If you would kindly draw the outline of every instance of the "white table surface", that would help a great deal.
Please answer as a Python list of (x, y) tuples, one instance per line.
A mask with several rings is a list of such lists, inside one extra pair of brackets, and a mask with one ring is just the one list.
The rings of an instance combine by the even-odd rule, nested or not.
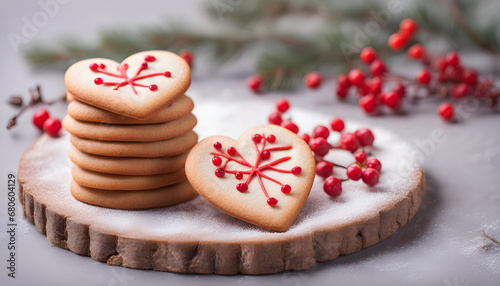
[[(500, 246), (489, 244), (482, 234), (482, 228), (494, 236), (500, 238), (500, 115), (482, 108), (470, 113), (470, 117), (458, 124), (445, 124), (436, 114), (437, 103), (433, 102), (409, 107), (410, 113), (405, 116), (366, 117), (354, 102), (341, 104), (333, 96), (333, 84), (328, 83), (315, 93), (304, 89), (291, 93), (271, 93), (256, 96), (247, 90), (244, 79), (252, 73), (251, 59), (243, 59), (215, 73), (210, 73), (208, 65), (200, 61), (196, 62), (190, 93), (199, 99), (201, 105), (204, 100), (252, 100), (270, 106), (279, 98), (286, 96), (292, 104), (332, 115), (386, 127), (420, 147), (419, 142), (427, 142), (435, 130), (442, 130), (447, 138), (424, 153), (427, 184), (427, 193), (420, 209), (411, 222), (387, 239), (365, 250), (327, 262), (319, 263), (310, 270), (259, 276), (247, 276), (187, 275), (130, 269), (109, 266), (52, 245), (33, 225), (22, 218), (19, 202), (17, 217), (17, 279), (7, 278), (6, 262), (8, 258), (6, 226), (7, 222), (7, 175), (11, 172), (16, 173), (21, 154), (40, 135), (30, 123), (33, 110), (22, 116), (17, 125), (10, 131), (0, 128), (1, 152), (0, 239), (0, 285), (255, 285), (408, 285), (500, 285)], [(88, 1), (72, 1), (60, 7), (60, 11), (23, 46), (27, 47), (39, 41), (45, 42), (53, 40), (62, 34), (71, 34), (87, 41), (95, 41), (97, 33), (104, 27), (132, 27), (143, 24), (160, 24), (167, 20), (197, 25), (208, 23), (198, 1), (139, 1), (122, 1), (118, 4), (92, 0)], [(37, 2), (2, 0), (0, 4), (0, 83), (0, 123), (5, 125), (16, 110), (4, 104), (10, 94), (17, 93), (27, 94), (27, 88), (40, 83), (47, 99), (58, 97), (65, 90), (62, 73), (43, 71), (33, 71), (26, 65), (21, 54), (14, 51), (7, 38), (8, 32), (21, 33), (23, 17), (30, 18), (41, 9)], [(499, 65), (485, 56), (469, 55), (464, 60), (471, 66), (491, 72), (491, 68)], [(66, 112), (63, 103), (50, 108), (51, 113), (62, 118)]]

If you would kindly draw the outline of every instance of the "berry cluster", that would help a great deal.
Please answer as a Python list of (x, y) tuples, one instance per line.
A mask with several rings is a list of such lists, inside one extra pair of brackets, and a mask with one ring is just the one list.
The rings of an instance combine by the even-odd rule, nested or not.
[[(315, 157), (316, 163), (316, 174), (325, 180), (323, 188), (326, 193), (331, 196), (337, 196), (342, 193), (342, 181), (352, 180), (356, 181), (361, 180), (369, 186), (373, 186), (377, 184), (379, 180), (381, 165), (380, 161), (375, 158), (368, 159), (366, 155), (370, 155), (370, 148), (373, 144), (375, 138), (371, 130), (367, 128), (361, 128), (352, 133), (344, 131), (345, 125), (342, 119), (338, 118), (333, 118), (329, 123), (329, 127), (320, 125), (314, 128), (311, 135), (304, 133), (299, 136), (308, 143)], [(269, 115), (268, 119), (269, 123), (282, 126), (297, 134), (299, 130), (296, 124), (289, 120), (283, 120), (282, 116), (290, 107), (289, 101), (282, 99), (276, 102), (276, 110)], [(328, 161), (323, 158), (333, 149), (342, 149), (351, 152), (354, 156), (354, 163), (347, 167)], [(332, 132), (337, 132), (341, 134), (339, 142), (332, 144), (327, 141)], [(345, 169), (346, 178), (338, 178), (333, 175), (334, 167)]]
[(34, 114), (32, 120), (33, 124), (41, 130), (44, 131), (50, 135), (54, 137), (57, 137), (60, 130), (62, 126), (60, 121), (59, 119), (54, 117), (50, 117), (50, 116), (49, 112), (45, 109), (38, 109)]
[[(416, 43), (407, 48), (407, 54), (410, 59), (419, 61), (423, 67), (412, 79), (390, 73), (385, 63), (373, 48), (365, 47), (360, 54), (360, 60), (366, 67), (360, 66), (351, 70), (347, 73), (335, 77), (337, 81), (336, 94), (338, 98), (345, 99), (353, 90), (360, 96), (359, 103), (360, 108), (369, 114), (379, 113), (384, 110), (399, 111), (402, 107), (405, 97), (410, 103), (425, 99), (448, 98), (451, 102), (442, 103), (438, 108), (438, 113), (444, 120), (452, 120), (456, 118), (455, 111), (456, 105), (470, 96), (493, 108), (497, 107), (500, 95), (500, 91), (490, 78), (480, 78), (476, 71), (463, 66), (458, 52), (452, 51), (443, 56), (432, 55), (421, 45)], [(403, 51), (409, 46), (418, 30), (418, 24), (411, 19), (405, 19), (400, 24), (399, 30), (388, 38), (388, 46), (394, 51)], [(317, 89), (324, 82), (322, 75), (317, 72), (312, 72), (305, 75), (304, 80), (305, 85), (311, 89)], [(249, 88), (258, 92), (262, 83), (262, 78), (256, 74), (247, 83)]]

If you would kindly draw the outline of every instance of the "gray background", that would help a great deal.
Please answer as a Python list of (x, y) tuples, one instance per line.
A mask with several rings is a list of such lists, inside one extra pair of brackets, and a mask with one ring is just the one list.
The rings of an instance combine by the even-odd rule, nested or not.
[[(500, 246), (489, 243), (481, 233), (484, 228), (493, 236), (500, 238), (500, 198), (499, 187), (500, 149), (499, 114), (469, 105), (462, 114), (465, 119), (457, 124), (445, 124), (436, 114), (436, 102), (409, 107), (407, 116), (366, 117), (355, 103), (339, 104), (333, 96), (334, 88), (331, 82), (316, 92), (300, 90), (292, 94), (271, 93), (261, 96), (252, 94), (245, 86), (245, 80), (252, 72), (251, 58), (244, 58), (214, 73), (201, 59), (197, 60), (190, 92), (206, 100), (253, 100), (269, 106), (277, 99), (285, 96), (295, 105), (352, 120), (365, 121), (388, 128), (415, 144), (420, 149), (427, 175), (428, 190), (421, 207), (414, 219), (391, 237), (366, 250), (328, 262), (318, 263), (316, 267), (305, 271), (259, 276), (245, 276), (185, 275), (111, 267), (54, 246), (18, 213), (17, 258), (17, 279), (8, 278), (5, 261), (8, 257), (6, 236), (7, 174), (17, 171), (18, 161), (23, 151), (40, 135), (30, 123), (33, 110), (21, 117), (17, 126), (9, 132), (1, 127), (0, 211), (2, 215), (0, 222), (0, 285), (176, 285), (252, 285), (256, 284), (311, 285), (357, 284), (362, 285), (500, 285)], [(90, 42), (96, 41), (96, 33), (104, 27), (135, 27), (139, 25), (160, 24), (168, 20), (206, 27), (210, 25), (201, 9), (199, 1), (143, 1), (139, 4), (133, 1), (114, 3), (94, 1), (73, 1), (61, 6), (59, 11), (25, 46), (40, 41), (50, 41), (63, 34), (76, 36)], [(20, 53), (15, 52), (5, 36), (10, 32), (20, 33), (23, 17), (31, 18), (40, 8), (36, 1), (0, 1), (0, 50), (1, 54), (0, 75), (0, 124), (4, 124), (16, 111), (4, 103), (10, 94), (17, 93), (27, 94), (27, 88), (41, 82), (46, 99), (58, 97), (64, 90), (62, 73), (29, 70)], [(483, 55), (467, 54), (464, 61), (467, 65), (489, 72), (498, 70), (498, 62)], [(50, 108), (51, 113), (62, 118), (65, 113), (65, 106), (61, 104)], [(445, 139), (439, 142), (432, 141), (432, 132), (445, 133)], [(396, 68), (411, 75), (417, 67), (405, 65)]]

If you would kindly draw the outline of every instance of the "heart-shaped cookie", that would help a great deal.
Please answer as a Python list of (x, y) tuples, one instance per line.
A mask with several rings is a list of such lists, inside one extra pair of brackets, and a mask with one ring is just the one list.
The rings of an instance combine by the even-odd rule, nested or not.
[(277, 231), (286, 231), (294, 221), (301, 210), (310, 192), (315, 176), (315, 160), (307, 143), (297, 135), (275, 124), (253, 128), (247, 131), (236, 141), (230, 138), (222, 136), (214, 136), (201, 141), (191, 150), (186, 161), (186, 174), (191, 184), (200, 195), (218, 208), (235, 217), (253, 224)]
[(183, 95), (190, 85), (190, 67), (184, 59), (173, 53), (165, 51), (146, 51), (129, 56), (121, 64), (109, 59), (97, 58), (83, 60), (72, 65), (65, 74), (65, 84), (69, 93), (78, 100), (111, 112), (138, 119), (146, 119), (172, 103), (178, 98)]

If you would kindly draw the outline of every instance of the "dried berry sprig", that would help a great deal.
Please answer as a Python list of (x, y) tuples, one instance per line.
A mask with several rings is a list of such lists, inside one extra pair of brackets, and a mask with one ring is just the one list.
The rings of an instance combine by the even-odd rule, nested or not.
[[(342, 191), (342, 182), (350, 180), (358, 181), (360, 179), (369, 186), (373, 186), (378, 183), (382, 166), (379, 160), (375, 158), (367, 159), (371, 154), (370, 148), (373, 144), (375, 138), (371, 130), (367, 128), (361, 128), (352, 133), (344, 131), (345, 125), (342, 119), (338, 118), (334, 118), (329, 122), (329, 127), (320, 125), (314, 128), (310, 136), (307, 132), (299, 136), (309, 144), (315, 158), (316, 164), (316, 174), (324, 179), (323, 189), (329, 195), (334, 197), (340, 195)], [(285, 99), (281, 99), (276, 102), (276, 110), (268, 116), (269, 123), (279, 125), (297, 134), (299, 133), (299, 128), (291, 119), (283, 120), (283, 115), (289, 110), (290, 106), (289, 102)], [(332, 149), (339, 149), (348, 151), (354, 154), (354, 161), (350, 166), (345, 166), (326, 160), (325, 157)], [(331, 132), (337, 132), (341, 134), (340, 140), (334, 144), (327, 142)], [(346, 178), (338, 178), (332, 175), (335, 167), (345, 169)]]
[[(21, 107), (17, 114), (10, 118), (5, 128), (10, 129), (17, 123), (17, 120), (25, 111), (38, 105), (51, 105), (58, 102), (62, 102), (66, 101), (66, 94), (60, 97), (50, 101), (45, 101), (42, 94), (40, 85), (38, 85), (34, 88), (29, 88), (30, 100), (27, 105), (23, 105), (23, 101), (21, 96), (17, 95), (11, 96), (8, 102), (11, 105), (17, 107)], [(43, 129), (43, 124), (45, 121), (40, 124), (35, 123), (35, 116), (33, 119), (34, 124), (41, 129)], [(55, 130), (57, 128), (51, 128), (51, 130)], [(45, 116), (41, 116), (46, 119), (50, 117), (45, 118)]]
[(486, 233), (484, 229), (482, 231), (485, 236), (489, 239), (497, 244), (499, 244), (500, 246), (500, 241), (492, 237)]

